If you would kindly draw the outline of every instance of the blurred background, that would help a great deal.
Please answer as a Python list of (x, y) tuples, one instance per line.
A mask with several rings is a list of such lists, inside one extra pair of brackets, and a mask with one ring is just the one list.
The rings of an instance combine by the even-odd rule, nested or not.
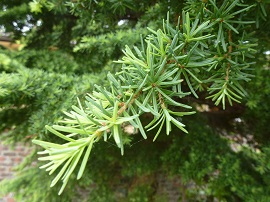
[[(247, 29), (254, 29), (254, 37), (257, 41), (255, 62), (250, 72), (254, 76), (250, 82), (243, 84), (248, 94), (240, 103), (235, 103), (224, 110), (205, 97), (204, 91), (199, 96), (199, 100), (191, 96), (186, 100), (197, 111), (196, 115), (182, 118), (190, 134), (184, 134), (175, 128), (170, 136), (162, 135), (153, 143), (151, 138), (145, 140), (138, 134), (131, 135), (131, 142), (126, 147), (124, 156), (121, 155), (113, 140), (97, 143), (82, 179), (77, 181), (73, 175), (63, 194), (59, 197), (57, 193), (61, 184), (50, 189), (50, 183), (54, 176), (48, 176), (44, 170), (40, 170), (36, 153), (41, 149), (32, 145), (31, 140), (37, 138), (59, 143), (59, 139), (46, 131), (44, 126), (53, 124), (63, 117), (62, 111), (69, 110), (78, 97), (83, 99), (86, 93), (92, 92), (94, 84), (107, 85), (106, 75), (108, 71), (115, 73), (122, 67), (112, 62), (123, 57), (122, 49), (126, 46), (140, 45), (140, 34), (144, 37), (149, 33), (147, 27), (154, 29), (162, 28), (162, 20), (169, 14), (172, 23), (176, 23), (184, 8), (192, 9), (203, 2), (206, 6), (208, 1), (146, 0), (70, 0), (66, 1), (58, 0), (1, 0), (0, 7), (0, 158), (0, 201), (64, 202), (73, 201), (161, 201), (270, 201), (270, 126), (270, 19), (266, 12), (270, 10), (269, 1), (238, 1), (243, 4), (255, 4), (249, 18), (256, 19), (256, 26)], [(223, 1), (216, 0), (216, 4), (220, 5)], [(150, 132), (149, 137), (155, 136), (154, 132)], [(146, 121), (148, 117), (141, 117)], [(228, 0), (228, 5), (233, 2)]]

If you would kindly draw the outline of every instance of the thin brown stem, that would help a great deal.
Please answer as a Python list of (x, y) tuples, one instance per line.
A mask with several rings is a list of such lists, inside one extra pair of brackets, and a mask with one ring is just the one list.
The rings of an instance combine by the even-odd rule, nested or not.
[(164, 100), (161, 94), (162, 93), (158, 93), (160, 104), (161, 102), (161, 108), (164, 109), (166, 108), (166, 106), (164, 102)]
[(124, 103), (123, 103), (122, 107), (118, 110), (117, 115), (120, 116), (129, 106), (133, 104), (133, 103), (142, 92), (143, 91), (139, 91), (137, 94), (133, 95), (133, 97), (129, 103), (128, 104)]
[[(228, 52), (227, 54), (229, 59), (231, 59), (232, 47), (233, 49), (232, 44), (232, 31), (230, 30), (228, 30), (228, 39), (229, 43)], [(229, 79), (229, 73), (231, 66), (231, 65), (228, 61), (226, 71), (226, 75), (225, 80), (228, 81)]]

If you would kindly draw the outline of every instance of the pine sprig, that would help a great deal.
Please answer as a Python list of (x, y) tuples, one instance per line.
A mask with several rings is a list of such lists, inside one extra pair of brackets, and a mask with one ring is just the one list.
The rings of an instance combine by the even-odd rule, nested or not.
[[(125, 56), (121, 60), (116, 62), (123, 64), (122, 71), (118, 73), (116, 77), (109, 73), (108, 78), (110, 82), (110, 90), (97, 86), (95, 91), (87, 96), (85, 103), (86, 108), (84, 109), (79, 101), (79, 107), (73, 106), (73, 111), (64, 113), (69, 117), (61, 122), (65, 125), (46, 126), (48, 130), (68, 142), (64, 146), (52, 144), (42, 141), (34, 140), (35, 143), (43, 147), (45, 151), (41, 153), (49, 156), (39, 158), (42, 160), (51, 160), (44, 168), (52, 174), (61, 165), (63, 166), (51, 185), (52, 187), (61, 178), (63, 182), (63, 186), (59, 193), (61, 193), (80, 158), (86, 146), (92, 148), (93, 143), (98, 141), (102, 136), (106, 142), (108, 135), (113, 137), (122, 154), (124, 154), (123, 135), (121, 127), (124, 123), (130, 123), (134, 128), (138, 128), (144, 138), (148, 138), (138, 115), (145, 113), (151, 113), (154, 117), (152, 122), (148, 126), (148, 131), (156, 127), (162, 128), (164, 123), (166, 123), (166, 132), (168, 136), (171, 130), (171, 124), (175, 125), (183, 131), (187, 133), (184, 125), (172, 116), (192, 114), (194, 112), (184, 112), (180, 113), (174, 112), (168, 109), (169, 106), (176, 106), (190, 109), (191, 107), (183, 103), (180, 103), (173, 100), (173, 96), (183, 97), (189, 94), (181, 91), (175, 92), (169, 89), (175, 88), (182, 83), (178, 69), (177, 63), (170, 64), (170, 61), (174, 59), (176, 51), (181, 52), (181, 46), (176, 47), (176, 43), (170, 44), (175, 36), (171, 34), (165, 34), (165, 31), (159, 30), (148, 37), (146, 41), (147, 45), (145, 53), (135, 47), (135, 53), (127, 46), (124, 52)], [(173, 30), (173, 27), (167, 27), (167, 30)], [(89, 155), (91, 149), (88, 149), (86, 154)], [(155, 140), (161, 131), (159, 131), (154, 139)], [(76, 136), (77, 140), (70, 138)], [(68, 135), (62, 134), (67, 132)], [(81, 166), (85, 166), (84, 162)], [(84, 167), (79, 170), (84, 170)], [(188, 55), (187, 57), (192, 58)]]
[[(183, 102), (183, 98), (191, 94), (198, 98), (196, 85), (204, 83), (209, 86), (210, 96), (217, 106), (221, 101), (225, 109), (226, 99), (231, 105), (233, 100), (238, 102), (245, 93), (238, 80), (248, 80), (248, 76), (243, 70), (250, 65), (242, 56), (249, 46), (242, 43), (241, 47), (234, 48), (234, 39), (231, 35), (234, 30), (227, 25), (217, 27), (210, 15), (212, 11), (208, 10), (202, 15), (206, 15), (207, 20), (201, 20), (199, 15), (191, 18), (188, 12), (183, 12), (181, 21), (180, 17), (176, 28), (169, 24), (169, 18), (163, 24), (163, 29), (153, 30), (149, 28), (151, 33), (146, 38), (141, 48), (135, 47), (131, 49), (127, 45), (123, 51), (124, 55), (122, 59), (115, 62), (122, 65), (122, 69), (115, 76), (109, 73), (107, 77), (111, 85), (107, 88), (96, 85), (96, 90), (91, 94), (87, 94), (84, 105), (78, 100), (78, 107), (73, 106), (71, 112), (65, 112), (67, 118), (59, 122), (59, 125), (47, 126), (48, 131), (68, 142), (62, 145), (38, 140), (32, 141), (46, 149), (39, 154), (48, 155), (38, 160), (51, 161), (40, 168), (46, 168), (50, 175), (55, 172), (58, 168), (62, 167), (51, 184), (52, 187), (61, 179), (63, 184), (59, 194), (63, 191), (70, 177), (84, 154), (77, 178), (81, 178), (94, 143), (103, 138), (105, 142), (108, 138), (113, 138), (116, 144), (124, 155), (124, 139), (125, 135), (122, 130), (122, 125), (129, 124), (139, 130), (144, 139), (148, 138), (146, 131), (158, 128), (154, 141), (160, 134), (162, 128), (166, 128), (166, 134), (169, 135), (172, 129), (172, 124), (179, 128), (182, 132), (188, 133), (183, 123), (179, 121), (178, 116), (192, 115), (195, 111), (189, 111), (192, 107)], [(139, 117), (145, 113), (149, 113), (154, 118), (144, 127)], [(229, 13), (237, 4), (230, 5), (221, 5), (220, 11), (225, 15)], [(236, 15), (247, 10), (251, 7), (246, 7), (238, 12), (232, 11), (231, 15)], [(210, 1), (209, 6), (214, 9), (213, 12), (218, 12), (214, 2)], [(226, 39), (223, 30), (229, 29), (228, 39)], [(213, 43), (214, 39), (222, 43)], [(234, 55), (235, 51), (241, 54)], [(175, 107), (179, 110), (174, 111)]]

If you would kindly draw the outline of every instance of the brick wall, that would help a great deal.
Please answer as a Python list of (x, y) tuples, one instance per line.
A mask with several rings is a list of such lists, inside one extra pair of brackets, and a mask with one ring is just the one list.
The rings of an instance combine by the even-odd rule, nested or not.
[[(10, 146), (4, 145), (1, 141), (0, 144), (0, 181), (4, 179), (10, 178), (12, 177), (14, 173), (13, 168), (23, 161), (23, 158), (30, 152), (30, 148), (26, 146), (19, 144), (16, 145), (12, 148), (8, 147)], [(12, 199), (12, 194), (10, 194), (2, 198), (0, 198), (0, 202), (14, 202), (13, 197)]]
[[(157, 193), (161, 193), (160, 195), (164, 194), (166, 196), (166, 200), (168, 200), (168, 202), (178, 202), (181, 197), (181, 190), (180, 188), (182, 187), (181, 183), (181, 179), (176, 177), (172, 178), (169, 177), (163, 174), (159, 174), (158, 176), (157, 174), (157, 181), (158, 185), (157, 189)], [(181, 200), (184, 201), (186, 200)]]
[[(23, 161), (24, 157), (32, 150), (29, 147), (19, 144), (16, 145), (12, 148), (6, 145), (3, 145), (0, 141), (0, 181), (4, 179), (10, 178), (12, 177), (14, 173), (13, 168)], [(179, 178), (170, 178), (162, 174), (161, 174), (157, 176), (158, 187), (157, 188), (158, 193), (161, 193), (167, 196), (167, 198), (168, 202), (174, 202), (178, 201), (181, 197), (181, 182)], [(16, 202), (13, 198), (11, 193), (6, 196), (2, 198), (0, 196), (0, 202)], [(0, 192), (1, 194), (1, 190), (0, 188)], [(184, 201), (186, 200), (181, 200)]]

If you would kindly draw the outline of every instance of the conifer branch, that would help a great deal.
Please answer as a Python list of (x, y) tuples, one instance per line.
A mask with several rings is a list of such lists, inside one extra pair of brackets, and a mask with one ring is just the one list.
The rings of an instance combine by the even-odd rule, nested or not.
[[(96, 91), (86, 97), (84, 106), (78, 101), (78, 106), (73, 106), (71, 112), (65, 112), (67, 119), (60, 121), (61, 125), (47, 126), (48, 130), (68, 142), (62, 145), (36, 140), (32, 141), (46, 150), (40, 153), (48, 155), (39, 159), (52, 161), (44, 166), (52, 174), (59, 166), (63, 167), (52, 183), (52, 187), (61, 179), (64, 183), (59, 193), (60, 195), (84, 152), (85, 154), (77, 177), (81, 178), (94, 143), (98, 141), (103, 137), (106, 142), (108, 138), (113, 137), (116, 144), (124, 155), (124, 134), (121, 128), (123, 124), (129, 124), (139, 130), (144, 139), (148, 138), (146, 132), (158, 128), (153, 141), (160, 135), (162, 128), (166, 128), (166, 134), (169, 135), (172, 129), (172, 124), (185, 133), (189, 133), (183, 124), (176, 117), (194, 114), (194, 111), (186, 111), (193, 107), (183, 102), (183, 98), (191, 94), (198, 98), (196, 85), (203, 83), (207, 86), (210, 96), (217, 106), (221, 101), (224, 109), (227, 99), (231, 105), (233, 100), (238, 102), (244, 94), (238, 80), (231, 75), (229, 81), (229, 72), (236, 70), (238, 79), (245, 74), (239, 71), (243, 65), (250, 65), (244, 60), (240, 60), (237, 54), (232, 57), (233, 49), (232, 31), (239, 32), (233, 27), (241, 22), (233, 20), (236, 15), (247, 11), (250, 7), (246, 7), (236, 12), (232, 9), (238, 4), (225, 4), (218, 8), (213, 1), (209, 2), (207, 10), (201, 11), (207, 13), (205, 19), (201, 18), (204, 14), (198, 15), (197, 13), (190, 16), (189, 12), (183, 12), (181, 20), (175, 28), (169, 22), (169, 18), (163, 24), (163, 29), (154, 30), (149, 28), (150, 33), (146, 38), (141, 48), (135, 47), (131, 49), (127, 45), (123, 51), (124, 55), (122, 59), (115, 62), (122, 65), (122, 69), (114, 77), (110, 72), (107, 77), (110, 82), (108, 90), (96, 84)], [(153, 119), (144, 127), (139, 116), (145, 113), (152, 114)], [(225, 30), (228, 30), (228, 39), (225, 39)], [(247, 50), (250, 46), (245, 46), (241, 51)], [(227, 52), (227, 57), (224, 57), (223, 52)], [(173, 98), (179, 97), (178, 102)], [(170, 110), (177, 107), (177, 111)], [(224, 79), (224, 69), (225, 71), (225, 82)]]

